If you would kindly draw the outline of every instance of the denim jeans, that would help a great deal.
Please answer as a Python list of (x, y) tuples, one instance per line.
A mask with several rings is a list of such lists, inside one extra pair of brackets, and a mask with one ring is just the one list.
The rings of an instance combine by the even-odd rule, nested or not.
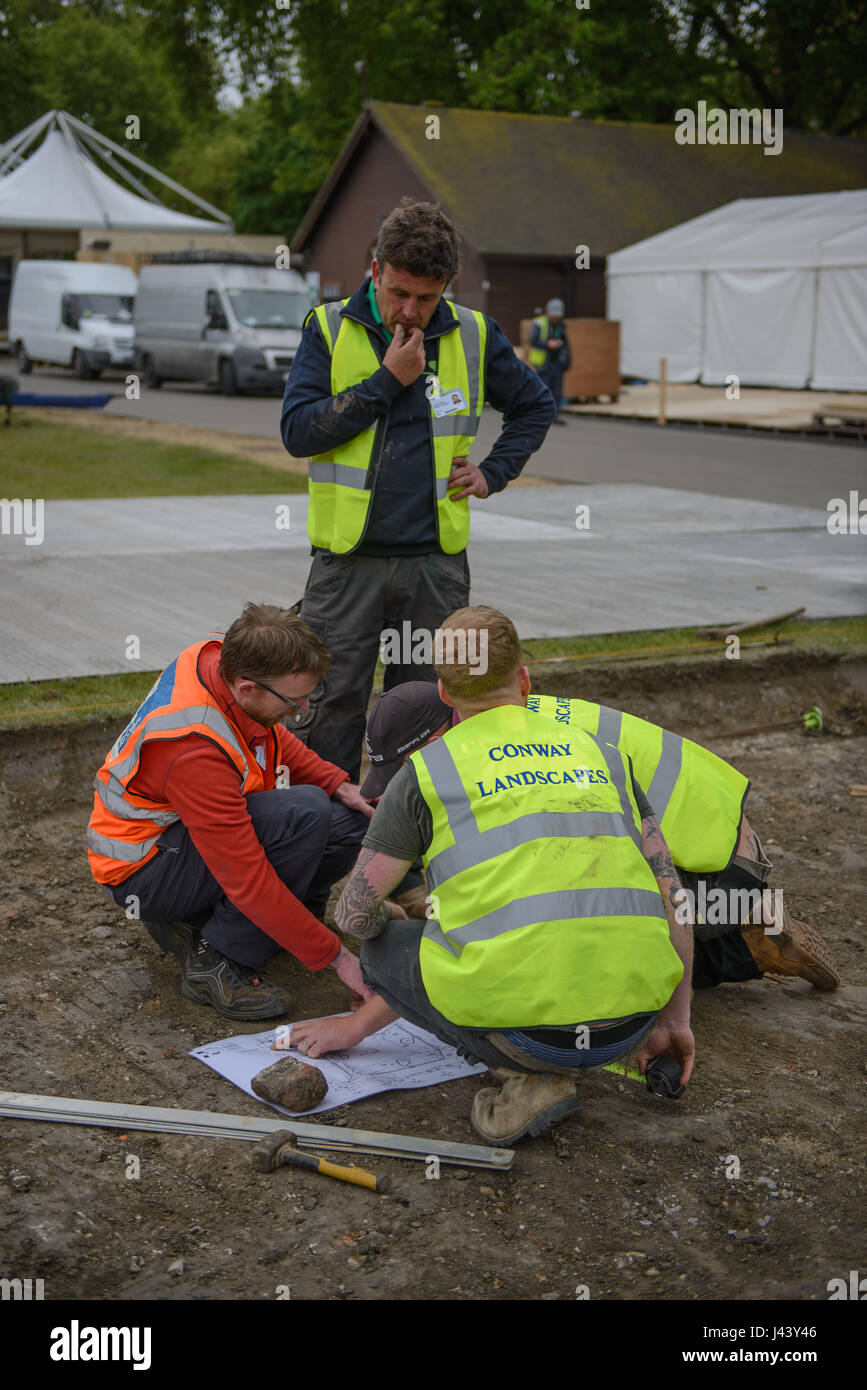
[(364, 941), (361, 952), (362, 975), (366, 984), (402, 1017), (435, 1035), (472, 1063), (481, 1063), (489, 1067), (530, 1072), (569, 1072), (589, 1066), (599, 1065), (630, 1050), (653, 1023), (655, 1015), (643, 1021), (635, 1034), (614, 1045), (575, 1049), (575, 1027), (564, 1031), (564, 1047), (555, 1049), (539, 1043), (521, 1032), (465, 1027), (452, 1023), (433, 1006), (424, 988), (419, 961), (419, 945), (425, 925), (422, 921), (392, 920), (378, 937)]

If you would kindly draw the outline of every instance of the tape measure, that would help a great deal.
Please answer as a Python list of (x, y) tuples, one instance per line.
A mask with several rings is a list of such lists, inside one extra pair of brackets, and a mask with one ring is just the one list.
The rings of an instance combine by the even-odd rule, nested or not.
[(681, 1068), (672, 1058), (662, 1056), (651, 1059), (643, 1077), (638, 1069), (614, 1062), (604, 1065), (603, 1069), (639, 1082), (645, 1082), (648, 1089), (654, 1094), (663, 1098), (678, 1099), (683, 1095), (686, 1088), (679, 1081)]

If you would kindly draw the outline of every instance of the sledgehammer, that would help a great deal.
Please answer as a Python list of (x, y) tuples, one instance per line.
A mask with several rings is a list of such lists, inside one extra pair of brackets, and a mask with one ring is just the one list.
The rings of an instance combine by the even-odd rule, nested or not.
[(297, 1150), (295, 1136), (289, 1131), (277, 1131), (256, 1143), (251, 1154), (252, 1165), (258, 1172), (269, 1173), (284, 1165), (290, 1165), (310, 1170), (382, 1193), (388, 1191), (388, 1178), (379, 1177), (358, 1167), (345, 1167)]

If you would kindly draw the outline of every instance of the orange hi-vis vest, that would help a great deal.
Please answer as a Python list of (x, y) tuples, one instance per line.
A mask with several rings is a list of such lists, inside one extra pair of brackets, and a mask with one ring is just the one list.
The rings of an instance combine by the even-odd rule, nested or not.
[(198, 674), (199, 657), (205, 647), (223, 638), (216, 634), (184, 650), (161, 674), (152, 689), (114, 744), (96, 776), (94, 806), (87, 832), (88, 857), (94, 878), (101, 884), (113, 885), (122, 882), (155, 856), (162, 831), (180, 818), (169, 803), (144, 797), (130, 787), (138, 772), (145, 742), (154, 739), (178, 739), (194, 734), (218, 746), (236, 768), (244, 795), (274, 787), (279, 763), (278, 739), (269, 729), (263, 768)]

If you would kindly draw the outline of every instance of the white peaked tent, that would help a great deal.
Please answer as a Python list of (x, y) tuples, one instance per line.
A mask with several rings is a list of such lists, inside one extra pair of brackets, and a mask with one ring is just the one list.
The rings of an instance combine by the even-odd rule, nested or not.
[(607, 257), (608, 317), (621, 321), (622, 374), (657, 379), (660, 357), (667, 357), (667, 375), (671, 381), (722, 385), (733, 375), (741, 385), (867, 391), (867, 189), (805, 196), (746, 199), (736, 201)]
[[(0, 147), (0, 228), (33, 229), (64, 229), (97, 228), (190, 233), (233, 233), (233, 224), (227, 216), (125, 149), (64, 112), (50, 111)], [(162, 204), (131, 170), (135, 167), (213, 216), (215, 221), (173, 211)], [(115, 177), (110, 177), (96, 164), (94, 156), (105, 162)], [(139, 191), (135, 194), (116, 181), (120, 177)], [(43, 143), (29, 156), (24, 155), (44, 135)]]

